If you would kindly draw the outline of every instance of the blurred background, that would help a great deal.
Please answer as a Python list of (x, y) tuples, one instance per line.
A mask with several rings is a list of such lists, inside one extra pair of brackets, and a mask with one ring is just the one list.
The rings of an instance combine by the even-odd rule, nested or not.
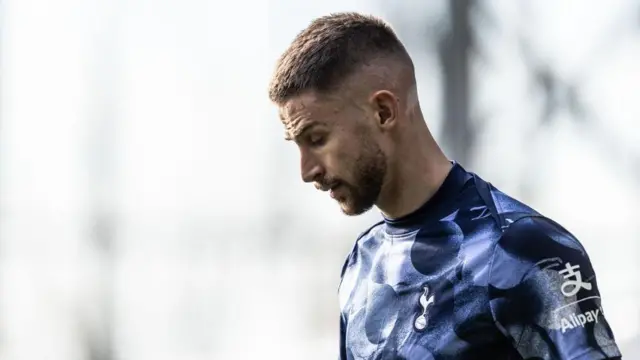
[(421, 100), (426, 119), (449, 156), (567, 227), (585, 244), (598, 275), (605, 311), (626, 359), (640, 359), (640, 212), (640, 0), (487, 1), (443, 0), (422, 1), (340, 0), (305, 2), (290, 0), (249, 0), (216, 2), (209, 0), (1, 0), (0, 5), (0, 353), (1, 360), (74, 360), (329, 359), (337, 356), (338, 313), (337, 290), (341, 266), (357, 235), (380, 216), (376, 210), (357, 218), (344, 217), (331, 199), (300, 181), (296, 146), (284, 142), (276, 110), (267, 99), (267, 86), (275, 61), (293, 38), (314, 17), (349, 9), (382, 16), (394, 26), (416, 62)]

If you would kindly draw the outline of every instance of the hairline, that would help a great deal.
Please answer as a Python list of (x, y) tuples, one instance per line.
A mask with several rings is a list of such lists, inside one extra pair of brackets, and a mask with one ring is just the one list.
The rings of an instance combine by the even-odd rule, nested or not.
[[(332, 100), (337, 93), (344, 92), (353, 92), (356, 87), (351, 84), (358, 81), (358, 77), (364, 75), (370, 79), (375, 76), (370, 74), (376, 70), (370, 68), (388, 68), (392, 66), (403, 67), (409, 68), (412, 73), (415, 71), (413, 62), (407, 51), (405, 50), (401, 52), (395, 51), (382, 51), (372, 52), (371, 56), (367, 59), (355, 64), (345, 76), (331, 84), (325, 89), (320, 89), (314, 86), (310, 86), (299, 90), (284, 97), (273, 101), (272, 102), (279, 106), (283, 106), (292, 99), (300, 97), (305, 95), (312, 94), (320, 100)], [(391, 89), (384, 89), (380, 88), (379, 90), (387, 90), (391, 91)], [(385, 76), (378, 76), (379, 80)]]

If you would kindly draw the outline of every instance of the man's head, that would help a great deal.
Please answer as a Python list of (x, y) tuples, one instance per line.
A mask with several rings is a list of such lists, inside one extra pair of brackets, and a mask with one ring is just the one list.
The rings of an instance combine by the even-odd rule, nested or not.
[(385, 184), (393, 180), (392, 168), (396, 165), (403, 132), (410, 131), (407, 123), (418, 105), (413, 64), (407, 52), (390, 27), (379, 19), (354, 13), (341, 13), (318, 18), (299, 34), (278, 61), (269, 91), (270, 98), (279, 108), (287, 139), (295, 141), (301, 153), (301, 172), (304, 182), (314, 182), (317, 188), (331, 191), (331, 195), (339, 202), (344, 213), (350, 215), (358, 215), (370, 209), (377, 201)]

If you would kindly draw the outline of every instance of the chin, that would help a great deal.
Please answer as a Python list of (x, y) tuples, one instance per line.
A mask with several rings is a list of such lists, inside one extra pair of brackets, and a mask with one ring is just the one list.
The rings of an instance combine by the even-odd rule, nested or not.
[(344, 215), (351, 216), (356, 216), (361, 214), (361, 212), (359, 212), (354, 209), (345, 207), (341, 207), (342, 212)]
[(344, 202), (340, 202), (340, 206), (343, 213), (344, 214), (348, 216), (357, 216), (362, 214), (370, 210), (373, 206), (373, 204), (370, 206), (355, 206), (355, 204), (348, 203)]

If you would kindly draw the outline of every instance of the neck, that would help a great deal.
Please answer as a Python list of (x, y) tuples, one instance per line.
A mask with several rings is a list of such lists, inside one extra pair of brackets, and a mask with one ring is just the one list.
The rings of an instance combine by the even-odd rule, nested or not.
[(448, 175), (452, 167), (451, 161), (445, 155), (439, 147), (427, 129), (410, 141), (402, 142), (406, 144), (420, 144), (420, 146), (413, 146), (413, 150), (403, 151), (406, 155), (389, 170), (393, 174), (384, 185), (376, 205), (387, 218), (396, 219), (414, 212), (430, 199), (438, 190)]

